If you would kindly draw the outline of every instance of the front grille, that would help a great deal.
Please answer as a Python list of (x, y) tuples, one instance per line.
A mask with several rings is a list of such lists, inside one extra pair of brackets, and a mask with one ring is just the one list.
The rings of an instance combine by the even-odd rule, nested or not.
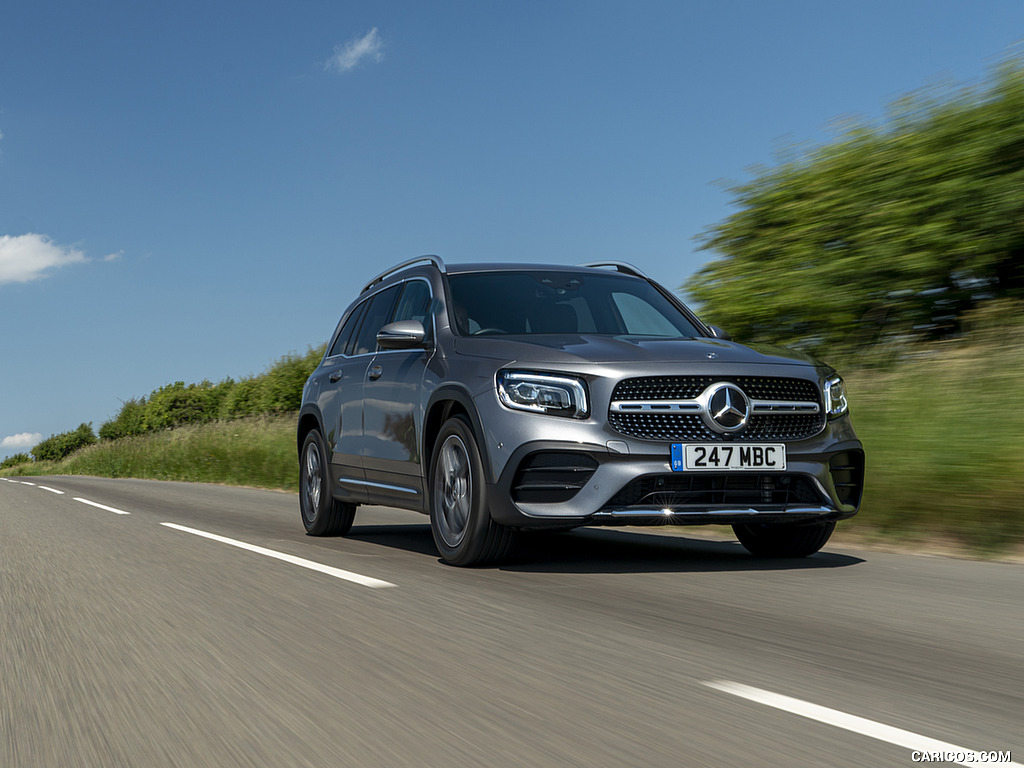
[(598, 462), (589, 455), (576, 452), (545, 451), (531, 454), (524, 459), (518, 468), (513, 481), (512, 496), (514, 501), (525, 503), (558, 503), (570, 500), (584, 487), (598, 467)]
[(810, 479), (802, 475), (778, 475), (741, 473), (731, 474), (713, 474), (674, 473), (662, 475), (649, 475), (634, 479), (619, 491), (604, 507), (611, 509), (625, 509), (632, 506), (677, 507), (693, 506), (700, 507), (733, 506), (739, 507), (813, 505), (822, 504), (824, 500)]
[(622, 434), (641, 439), (668, 441), (793, 441), (811, 438), (824, 428), (825, 418), (817, 385), (809, 380), (777, 377), (759, 377), (659, 376), (626, 379), (617, 384), (612, 395), (612, 402), (663, 401), (694, 400), (711, 384), (722, 381), (737, 384), (751, 399), (781, 402), (813, 402), (819, 405), (819, 413), (764, 413), (751, 415), (746, 428), (726, 436), (711, 430), (699, 414), (609, 411), (609, 424)]

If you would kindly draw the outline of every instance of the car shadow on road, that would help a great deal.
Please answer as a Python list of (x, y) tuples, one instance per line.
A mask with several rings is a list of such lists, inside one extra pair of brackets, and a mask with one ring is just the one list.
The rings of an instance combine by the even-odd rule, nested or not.
[[(751, 556), (738, 542), (685, 536), (678, 533), (657, 533), (646, 530), (581, 528), (563, 533), (533, 532), (519, 535), (514, 548), (504, 562), (489, 569), (517, 572), (555, 573), (647, 573), (670, 572), (769, 571), (848, 567), (865, 562), (862, 558), (826, 550), (806, 558), (767, 558)], [(438, 559), (428, 524), (397, 524), (354, 526), (350, 538), (416, 553)]]
[(501, 567), (506, 570), (546, 573), (634, 573), (797, 570), (845, 567), (865, 562), (860, 558), (826, 550), (805, 558), (768, 558), (751, 556), (738, 542), (686, 536), (676, 532), (666, 534), (634, 529), (602, 529), (584, 528), (561, 534), (533, 533), (524, 536), (509, 561)]

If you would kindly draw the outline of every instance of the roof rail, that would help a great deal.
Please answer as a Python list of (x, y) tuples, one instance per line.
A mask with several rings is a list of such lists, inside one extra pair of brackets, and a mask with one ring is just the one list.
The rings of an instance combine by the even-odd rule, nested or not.
[(645, 279), (650, 279), (640, 269), (626, 262), (620, 261), (604, 261), (602, 262), (593, 262), (576, 265), (582, 267), (614, 267), (616, 271)]
[(403, 262), (381, 273), (368, 282), (363, 288), (360, 293), (364, 293), (372, 287), (387, 277), (401, 270), (416, 264), (425, 263), (433, 263), (442, 273), (446, 272), (446, 268), (442, 259), (435, 255), (423, 255)]

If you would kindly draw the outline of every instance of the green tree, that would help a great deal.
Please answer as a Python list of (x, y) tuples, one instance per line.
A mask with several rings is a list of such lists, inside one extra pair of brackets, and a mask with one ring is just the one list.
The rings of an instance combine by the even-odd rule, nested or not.
[(982, 88), (909, 95), (894, 104), (883, 127), (850, 123), (835, 142), (813, 149), (775, 167), (760, 170), (751, 181), (730, 187), (738, 212), (704, 233), (702, 247), (716, 255), (685, 288), (702, 306), (704, 316), (744, 341), (797, 343), (810, 347), (863, 346), (884, 337), (955, 332), (966, 311), (991, 298), (1024, 298), (1024, 71), (1016, 59), (1001, 66)]

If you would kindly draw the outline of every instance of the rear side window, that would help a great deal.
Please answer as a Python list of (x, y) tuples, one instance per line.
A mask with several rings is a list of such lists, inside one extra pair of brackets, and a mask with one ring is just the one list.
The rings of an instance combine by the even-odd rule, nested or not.
[(352, 311), (338, 335), (332, 347), (328, 356), (332, 357), (343, 354), (363, 313), (367, 307), (367, 302), (363, 302)]
[(377, 350), (376, 335), (381, 328), (389, 322), (401, 285), (395, 285), (377, 294), (369, 300), (369, 306), (364, 314), (364, 318), (355, 339), (354, 347), (350, 354), (357, 355), (373, 352)]

